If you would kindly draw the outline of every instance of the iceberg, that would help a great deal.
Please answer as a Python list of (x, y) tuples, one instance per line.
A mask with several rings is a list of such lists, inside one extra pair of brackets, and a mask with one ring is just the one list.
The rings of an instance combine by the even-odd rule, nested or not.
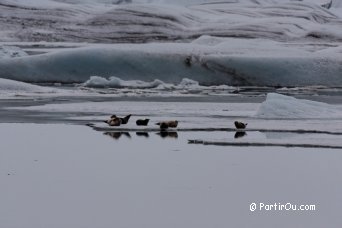
[(108, 79), (111, 75), (124, 80), (137, 80), (150, 82), (156, 79), (168, 83), (179, 84), (184, 77), (196, 81), (201, 85), (257, 86), (310, 86), (314, 85), (337, 86), (342, 86), (342, 50), (340, 46), (306, 46), (302, 47), (295, 44), (285, 44), (281, 42), (259, 39), (246, 39), (220, 38), (208, 36), (204, 36), (190, 43), (165, 43), (133, 44), (100, 44), (64, 50), (53, 51), (49, 53), (18, 58), (4, 59), (0, 60), (0, 77), (20, 81), (39, 83), (43, 82), (78, 83), (84, 83), (92, 76), (96, 75)]
[(297, 99), (293, 97), (283, 95), (274, 93), (268, 93), (266, 100), (260, 106), (256, 113), (255, 117), (261, 118), (274, 119), (289, 119), (312, 118), (342, 118), (342, 111), (341, 107), (337, 106), (330, 105), (325, 103), (307, 100), (301, 99)]

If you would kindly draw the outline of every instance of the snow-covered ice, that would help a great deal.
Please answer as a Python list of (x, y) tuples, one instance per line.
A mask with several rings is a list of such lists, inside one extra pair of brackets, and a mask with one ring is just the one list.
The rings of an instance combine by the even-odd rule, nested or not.
[[(78, 102), (56, 103), (24, 107), (11, 107), (6, 109), (28, 111), (32, 113), (49, 113), (54, 116), (60, 113), (64, 116), (64, 113), (73, 113), (78, 117), (70, 117), (66, 116), (66, 121), (73, 121), (82, 120), (83, 123), (90, 123), (96, 129), (103, 131), (136, 131), (141, 130), (154, 131), (158, 130), (157, 122), (167, 120), (179, 120), (178, 130), (183, 131), (209, 130), (230, 131), (235, 131), (234, 120), (240, 120), (248, 122), (248, 130), (254, 131), (275, 132), (273, 131), (286, 132), (308, 132), (342, 134), (342, 108), (341, 104), (328, 104), (295, 98), (277, 94), (268, 94), (266, 101), (262, 103), (226, 102), (198, 102), (180, 101), (176, 102), (168, 101), (132, 101)], [(106, 119), (113, 114), (120, 116), (124, 116), (128, 114), (132, 114), (131, 120), (129, 124), (118, 127), (111, 127), (101, 121)], [(144, 127), (137, 127), (134, 122), (140, 118), (151, 118), (150, 126)]]

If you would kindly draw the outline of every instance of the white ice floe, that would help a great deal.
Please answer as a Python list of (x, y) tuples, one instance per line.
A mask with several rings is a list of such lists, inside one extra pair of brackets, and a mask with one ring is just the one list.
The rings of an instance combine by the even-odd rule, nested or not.
[(274, 93), (269, 93), (267, 96), (266, 101), (263, 102), (256, 113), (256, 117), (263, 118), (269, 118), (273, 119), (282, 118), (290, 119), (297, 118), (342, 118), (342, 111), (341, 107), (320, 102), (312, 101), (301, 99), (297, 99), (293, 97), (283, 95)]
[[(61, 104), (51, 104), (35, 106), (12, 108), (13, 109), (21, 109), (34, 111), (51, 112), (66, 112), (93, 113), (98, 113), (115, 114), (119, 116), (123, 116), (129, 114), (133, 114), (132, 119), (138, 116), (153, 116), (158, 118), (169, 117), (173, 118), (182, 117), (192, 118), (194, 119), (200, 117), (218, 117), (241, 116), (250, 116), (255, 113), (255, 111), (259, 105), (255, 103), (218, 103), (212, 102), (208, 103), (198, 102), (151, 102), (118, 101), (114, 102), (85, 102)], [(212, 125), (209, 121), (205, 126)]]
[[(99, 128), (103, 130), (128, 130), (128, 131), (152, 129), (153, 131), (158, 130), (157, 122), (168, 120), (179, 120), (178, 130), (188, 130), (205, 129), (209, 130), (220, 129), (226, 131), (235, 131), (234, 121), (236, 120), (248, 123), (246, 131), (279, 132), (309, 133), (336, 134), (342, 135), (342, 118), (340, 110), (341, 106), (324, 104), (317, 102), (298, 100), (279, 95), (275, 102), (270, 104), (269, 99), (273, 96), (270, 94), (267, 102), (260, 105), (260, 103), (212, 102), (202, 102), (185, 100), (176, 102), (163, 100), (159, 101), (124, 101), (120, 100), (116, 101), (92, 102), (54, 103), (21, 107), (9, 107), (6, 109), (15, 110), (24, 110), (39, 114), (43, 112), (47, 115), (52, 115), (55, 117), (59, 115), (66, 121), (84, 121), (84, 123), (93, 123), (94, 128)], [(111, 127), (101, 121), (114, 114), (121, 116), (133, 114), (128, 124), (117, 127)], [(135, 120), (149, 118), (150, 120), (149, 126), (145, 127), (136, 126)], [(65, 115), (64, 113), (72, 113), (77, 115), (75, 116)], [(288, 115), (284, 116), (286, 112)]]

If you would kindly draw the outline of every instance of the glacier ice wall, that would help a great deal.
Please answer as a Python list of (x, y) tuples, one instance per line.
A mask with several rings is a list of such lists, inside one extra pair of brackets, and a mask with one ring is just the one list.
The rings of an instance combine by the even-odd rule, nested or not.
[(16, 58), (0, 60), (0, 77), (28, 82), (48, 82), (81, 83), (87, 81), (89, 77), (95, 75), (107, 78), (114, 76), (126, 80), (134, 80), (151, 81), (158, 79), (168, 83), (179, 83), (184, 77), (197, 81), (203, 85), (219, 85), (223, 84), (230, 85), (281, 86), (304, 86), (313, 85), (342, 86), (342, 54), (340, 46), (332, 47), (305, 49), (309, 47), (290, 46), (281, 42), (273, 42), (266, 40), (248, 40), (216, 38), (205, 36), (191, 43), (137, 44), (96, 45), (91, 47), (76, 48), (69, 50), (62, 50), (46, 54)]

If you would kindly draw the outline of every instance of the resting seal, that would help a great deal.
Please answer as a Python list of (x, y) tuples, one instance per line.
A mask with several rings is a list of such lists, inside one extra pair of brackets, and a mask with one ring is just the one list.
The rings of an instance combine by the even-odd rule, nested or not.
[(239, 129), (245, 129), (247, 125), (247, 123), (244, 123), (237, 121), (234, 122), (236, 128)]
[(123, 118), (119, 118), (121, 119), (121, 123), (123, 124), (127, 124), (131, 116), (131, 114), (128, 115)]
[(104, 121), (102, 121), (106, 123), (110, 126), (120, 126), (122, 122), (121, 123), (121, 119), (116, 117), (112, 118), (113, 117), (112, 115), (111, 119)]
[(139, 119), (136, 121), (136, 125), (141, 126), (147, 126), (149, 121), (149, 119), (143, 119), (145, 120), (141, 119)]
[(121, 124), (127, 124), (131, 116), (131, 114), (128, 115), (122, 118), (115, 116), (117, 115), (113, 115), (109, 118), (112, 119), (120, 119), (121, 120)]
[(158, 124), (155, 124), (160, 126), (160, 129), (166, 129), (170, 127), (171, 128), (176, 128), (178, 125), (178, 121), (176, 120), (174, 121), (165, 121), (157, 123)]

